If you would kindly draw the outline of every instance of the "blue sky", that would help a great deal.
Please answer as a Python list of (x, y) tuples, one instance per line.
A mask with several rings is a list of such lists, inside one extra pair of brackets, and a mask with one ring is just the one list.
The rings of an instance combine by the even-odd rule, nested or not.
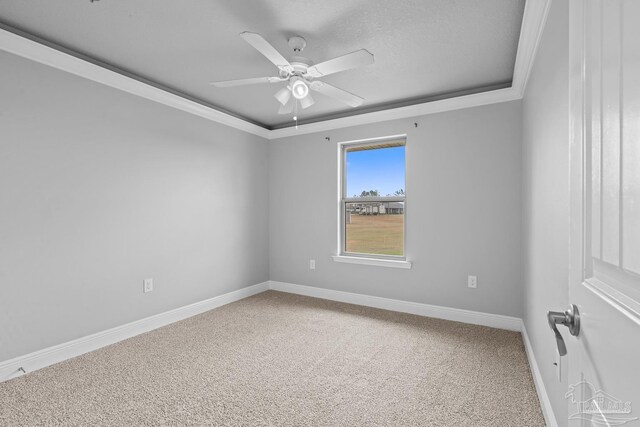
[(351, 197), (355, 195), (360, 195), (362, 191), (378, 190), (381, 196), (392, 195), (396, 190), (405, 189), (405, 146), (368, 150), (349, 152), (346, 153), (346, 171), (347, 197)]

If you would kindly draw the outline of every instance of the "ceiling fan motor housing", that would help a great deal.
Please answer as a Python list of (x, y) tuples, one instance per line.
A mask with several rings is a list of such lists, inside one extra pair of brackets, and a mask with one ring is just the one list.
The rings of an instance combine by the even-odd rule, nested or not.
[(311, 76), (305, 76), (308, 69), (314, 63), (310, 59), (303, 57), (295, 56), (292, 57), (290, 62), (294, 70), (293, 74), (296, 75), (303, 76), (306, 78)]

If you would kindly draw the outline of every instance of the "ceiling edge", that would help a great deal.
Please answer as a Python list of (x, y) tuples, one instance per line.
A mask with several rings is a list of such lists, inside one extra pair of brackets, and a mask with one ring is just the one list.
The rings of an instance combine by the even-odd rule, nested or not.
[(310, 133), (376, 122), (398, 119), (520, 99), (524, 96), (526, 86), (545, 24), (551, 0), (527, 0), (525, 7), (517, 51), (512, 87), (508, 88), (445, 99), (386, 110), (367, 113), (295, 127), (271, 130), (242, 119), (217, 110), (179, 95), (101, 66), (1, 28), (0, 29), (0, 50), (5, 51), (129, 93), (227, 126), (271, 140), (293, 135)]
[(221, 124), (268, 139), (269, 130), (239, 118), (217, 110), (179, 95), (128, 76), (17, 34), (0, 27), (0, 49), (16, 55), (120, 90)]
[[(366, 107), (332, 113), (317, 117), (306, 119), (298, 119), (298, 126), (344, 118), (376, 112), (384, 111), (404, 107), (423, 104), (446, 99), (459, 97), (474, 94), (508, 88), (512, 87), (512, 81), (454, 91), (437, 94), (423, 97), (407, 99), (399, 101), (377, 104)], [(295, 126), (294, 121), (290, 120), (284, 124), (273, 125), (268, 129), (273, 130), (285, 129)], [(353, 113), (348, 112), (353, 110)]]
[(296, 135), (305, 134), (347, 127), (430, 114), (521, 99), (523, 98), (530, 73), (533, 66), (538, 47), (544, 28), (550, 6), (552, 0), (526, 0), (516, 57), (513, 80), (511, 87), (432, 101), (413, 105), (318, 122), (297, 126), (271, 130), (268, 137), (271, 140)]
[(413, 117), (485, 105), (522, 99), (514, 87), (502, 89), (445, 99), (403, 107), (369, 113), (312, 123), (296, 127), (289, 127), (270, 131), (268, 139), (274, 139), (297, 135), (305, 134), (379, 122)]
[(528, 80), (543, 32), (551, 2), (551, 0), (526, 0), (516, 59), (512, 87), (516, 89), (522, 98), (525, 92)]

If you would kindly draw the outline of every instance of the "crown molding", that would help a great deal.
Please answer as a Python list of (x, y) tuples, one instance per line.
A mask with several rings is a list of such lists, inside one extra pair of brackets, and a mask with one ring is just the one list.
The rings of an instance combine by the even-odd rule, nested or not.
[(450, 98), (408, 106), (379, 111), (302, 125), (297, 128), (293, 127), (271, 130), (268, 137), (270, 140), (292, 136), (332, 130), (349, 127), (431, 114), (515, 100), (522, 98), (513, 88), (506, 88), (497, 90)]
[(403, 107), (368, 113), (298, 126), (279, 129), (270, 131), (268, 136), (270, 140), (292, 136), (332, 130), (341, 128), (425, 115), (522, 99), (525, 93), (527, 81), (534, 63), (536, 53), (544, 28), (551, 0), (526, 0), (514, 69), (514, 74), (511, 88), (501, 89), (439, 100)]
[(0, 49), (19, 56), (123, 91), (224, 125), (268, 139), (269, 130), (244, 120), (206, 106), (186, 98), (101, 66), (1, 28), (0, 29)]
[(424, 103), (329, 120), (293, 127), (271, 130), (199, 103), (176, 94), (46, 45), (10, 31), (0, 28), (0, 50), (8, 52), (158, 103), (270, 140), (286, 137), (418, 116), (522, 99), (545, 24), (551, 0), (526, 0), (514, 69), (512, 86), (508, 88), (438, 100)]
[(514, 69), (514, 76), (512, 86), (517, 92), (521, 98), (524, 97), (527, 83), (533, 66), (536, 53), (542, 36), (548, 13), (551, 4), (551, 0), (526, 0), (517, 53)]

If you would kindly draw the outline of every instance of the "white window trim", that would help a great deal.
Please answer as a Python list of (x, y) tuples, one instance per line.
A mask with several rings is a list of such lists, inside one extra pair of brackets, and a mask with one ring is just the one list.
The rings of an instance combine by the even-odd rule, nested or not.
[(405, 269), (411, 269), (412, 265), (411, 261), (401, 260), (395, 260), (383, 258), (368, 258), (363, 256), (341, 255), (337, 255), (332, 257), (335, 262), (354, 264), (366, 265), (375, 266), (396, 268)]
[(345, 147), (348, 146), (384, 144), (392, 140), (404, 139), (406, 147), (407, 134), (402, 134), (382, 137), (348, 141), (341, 142), (337, 144), (338, 152), (338, 175), (337, 208), (338, 214), (337, 218), (338, 222), (337, 233), (337, 255), (332, 257), (335, 262), (406, 269), (410, 269), (412, 264), (406, 257), (406, 168), (406, 154), (405, 158), (405, 197), (384, 197), (385, 200), (397, 201), (401, 201), (405, 202), (404, 216), (403, 249), (404, 256), (387, 255), (367, 254), (345, 252), (344, 235), (344, 214), (343, 203), (355, 202), (380, 201), (380, 197), (366, 197), (360, 198), (344, 197), (346, 190), (346, 185), (345, 169), (344, 165), (346, 153)]

